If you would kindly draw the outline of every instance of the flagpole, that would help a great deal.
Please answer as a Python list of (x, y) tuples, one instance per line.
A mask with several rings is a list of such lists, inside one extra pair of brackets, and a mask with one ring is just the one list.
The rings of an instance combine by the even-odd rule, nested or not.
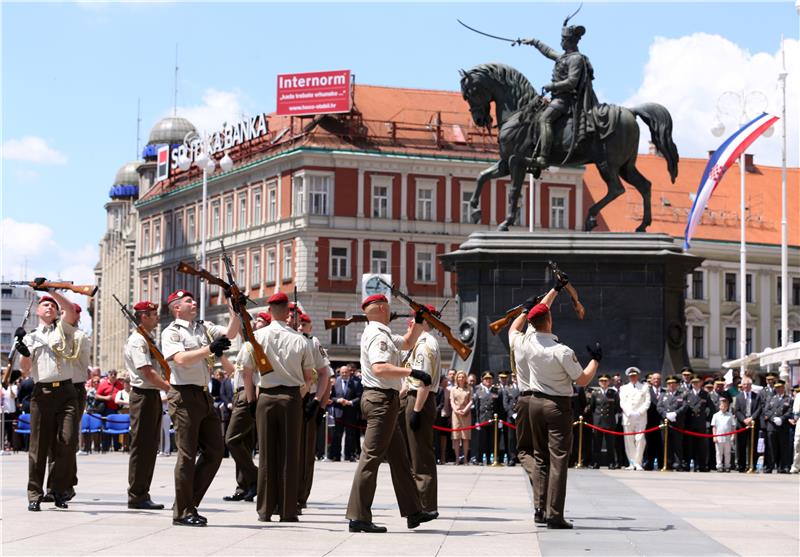
[[(740, 356), (743, 360), (747, 352), (746, 351), (746, 326), (747, 322), (746, 318), (747, 314), (746, 309), (746, 216), (745, 190), (745, 152), (740, 155), (740, 252)], [(744, 377), (745, 367), (744, 360), (740, 367), (740, 378)], [(746, 122), (743, 120), (742, 125)]]
[[(783, 36), (781, 40), (782, 62), (782, 68), (778, 75), (778, 79), (781, 90), (782, 147), (781, 188), (782, 207), (781, 226), (781, 346), (786, 347), (789, 342), (788, 311), (788, 294), (789, 290), (788, 267), (788, 231), (787, 208), (787, 140), (786, 107), (786, 83), (787, 73), (785, 63), (785, 54)], [(779, 373), (788, 375), (788, 367), (787, 360), (782, 360)]]

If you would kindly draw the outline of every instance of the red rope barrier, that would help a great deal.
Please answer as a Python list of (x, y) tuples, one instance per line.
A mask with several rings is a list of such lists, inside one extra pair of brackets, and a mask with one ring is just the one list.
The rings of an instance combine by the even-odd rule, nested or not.
[(726, 436), (734, 435), (745, 431), (750, 428), (746, 427), (730, 432), (726, 433), (712, 434), (705, 433), (695, 432), (690, 431), (679, 428), (672, 425), (669, 425), (670, 428), (678, 432), (692, 436), (707, 438), (719, 437)]
[(492, 419), (488, 421), (484, 422), (470, 426), (462, 428), (449, 428), (433, 425), (433, 429), (441, 431), (449, 432), (453, 432), (470, 430), (477, 429), (481, 427), (492, 423)]
[(509, 427), (514, 430), (518, 429), (517, 428), (515, 425), (503, 420), (500, 420), (504, 425)]
[(604, 429), (589, 423), (583, 422), (584, 425), (601, 432), (614, 435), (626, 436), (627, 435), (646, 434), (658, 430), (663, 426), (659, 425), (642, 431), (630, 432), (623, 432), (615, 431)]
[(362, 426), (355, 424), (351, 424), (347, 423), (340, 419), (334, 418), (334, 421), (337, 423), (343, 424), (345, 427), (353, 429), (357, 429), (362, 431), (366, 431), (366, 426)]

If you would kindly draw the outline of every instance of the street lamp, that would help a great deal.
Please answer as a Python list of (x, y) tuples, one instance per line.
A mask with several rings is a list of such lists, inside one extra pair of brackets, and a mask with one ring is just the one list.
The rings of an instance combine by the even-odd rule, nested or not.
[[(746, 124), (752, 117), (747, 114), (764, 112), (768, 103), (766, 95), (759, 91), (743, 92), (725, 91), (717, 99), (715, 122), (710, 131), (716, 137), (722, 136), (726, 131), (720, 115), (739, 116), (739, 126)], [(744, 377), (745, 367), (744, 358), (746, 354), (746, 328), (747, 322), (746, 315), (746, 214), (745, 191), (745, 153), (742, 152), (739, 159), (740, 169), (740, 333), (740, 357), (742, 361), (740, 368), (740, 377)], [(762, 135), (771, 136), (772, 127)]]
[[(196, 131), (189, 131), (183, 139), (184, 150), (179, 156), (177, 162), (179, 168), (183, 171), (189, 170), (193, 164), (202, 170), (202, 203), (201, 226), (201, 242), (199, 258), (201, 267), (205, 266), (206, 257), (207, 221), (207, 184), (208, 174), (214, 172), (216, 168), (216, 163), (210, 152), (209, 139), (204, 131), (201, 137)], [(200, 320), (205, 320), (206, 298), (206, 282), (201, 280), (200, 285), (199, 316)], [(219, 164), (224, 173), (231, 170), (234, 162), (226, 151)], [(192, 152), (197, 152), (193, 160), (187, 155)]]

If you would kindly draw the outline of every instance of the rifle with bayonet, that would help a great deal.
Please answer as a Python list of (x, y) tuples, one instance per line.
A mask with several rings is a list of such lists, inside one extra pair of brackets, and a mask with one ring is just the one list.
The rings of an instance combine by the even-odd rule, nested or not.
[[(353, 323), (366, 323), (367, 321), (366, 315), (362, 314), (355, 314), (347, 318), (332, 318), (324, 319), (324, 325), (326, 330), (333, 329), (346, 326)], [(389, 320), (393, 320), (400, 317), (400, 313), (392, 312)]]
[[(19, 340), (18, 338), (8, 355), (8, 364), (2, 376), (2, 387), (7, 388), (10, 382), (14, 360), (17, 352), (17, 343)], [(19, 328), (24, 328), (29, 317), (33, 304), (37, 300), (36, 296), (32, 296), (21, 321)]]
[(50, 289), (61, 290), (67, 290), (77, 294), (81, 294), (92, 298), (99, 288), (94, 285), (76, 285), (69, 281), (49, 281), (43, 278), (38, 278), (31, 281), (2, 281), (1, 285), (16, 286), (25, 286), (42, 291)]
[(164, 378), (166, 382), (170, 382), (171, 370), (169, 364), (159, 349), (150, 335), (138, 321), (133, 313), (129, 310), (127, 306), (118, 299), (114, 293), (112, 296), (119, 305), (123, 314), (147, 343), (149, 351), (154, 360), (156, 360), (164, 373)]
[(390, 289), (393, 295), (402, 299), (407, 303), (414, 312), (421, 311), (423, 318), (427, 322), (444, 336), (448, 343), (458, 354), (462, 360), (467, 360), (472, 350), (457, 338), (455, 336), (448, 325), (447, 325), (434, 315), (424, 305), (417, 302), (398, 289), (378, 277), (378, 280)]
[[(572, 303), (578, 319), (582, 320), (585, 316), (585, 309), (579, 300), (577, 292), (570, 282), (566, 282), (564, 288), (570, 296)], [(561, 282), (562, 272), (554, 261), (548, 261), (548, 265), (557, 281)]]

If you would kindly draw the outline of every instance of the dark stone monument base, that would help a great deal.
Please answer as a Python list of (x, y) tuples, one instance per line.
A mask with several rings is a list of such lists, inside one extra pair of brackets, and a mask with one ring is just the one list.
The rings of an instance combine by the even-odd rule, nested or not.
[(702, 262), (702, 258), (683, 253), (680, 245), (668, 235), (640, 233), (524, 232), (474, 232), (456, 251), (440, 256), (445, 268), (457, 274), (462, 336), (472, 334), (473, 352), (468, 361), (455, 360), (453, 368), (473, 372), (509, 370), (508, 328), (493, 336), (488, 325), (529, 296), (547, 292), (552, 284), (547, 262), (553, 259), (569, 277), (586, 311), (585, 320), (578, 320), (567, 291), (562, 291), (553, 305), (554, 332), (561, 341), (574, 349), (582, 366), (589, 362), (585, 346), (596, 341), (601, 341), (604, 354), (601, 369), (607, 372), (623, 372), (627, 366), (637, 366), (645, 373), (653, 371), (672, 372), (688, 364), (685, 329), (684, 302), (687, 274)]

